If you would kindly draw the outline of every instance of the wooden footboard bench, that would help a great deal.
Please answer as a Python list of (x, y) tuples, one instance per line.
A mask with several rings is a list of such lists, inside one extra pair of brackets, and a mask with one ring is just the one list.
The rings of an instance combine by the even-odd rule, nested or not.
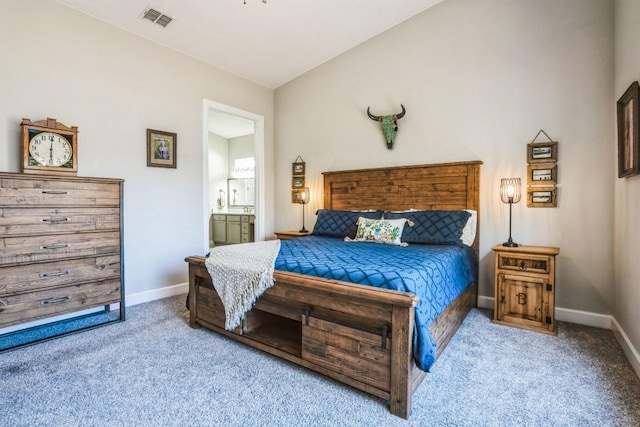
[[(192, 327), (203, 326), (233, 339), (307, 368), (388, 401), (393, 414), (407, 419), (411, 413), (411, 398), (426, 374), (414, 365), (412, 349), (415, 307), (419, 298), (412, 294), (285, 272), (275, 271), (275, 285), (262, 295), (237, 328), (231, 331), (224, 330), (225, 319), (224, 308), (213, 286), (203, 257), (192, 256), (185, 259), (189, 264), (189, 291), (190, 323)], [(437, 354), (442, 352), (472, 306), (476, 304), (477, 286), (472, 286), (449, 306), (434, 322), (430, 329), (438, 347)]]

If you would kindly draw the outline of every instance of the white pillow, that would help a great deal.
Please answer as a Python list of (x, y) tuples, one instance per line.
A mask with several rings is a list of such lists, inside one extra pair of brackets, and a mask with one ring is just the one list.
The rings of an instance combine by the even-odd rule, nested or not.
[(467, 221), (464, 228), (461, 236), (461, 240), (464, 244), (468, 246), (472, 246), (476, 236), (477, 222), (477, 211), (468, 209), (466, 211), (470, 213), (471, 215)]

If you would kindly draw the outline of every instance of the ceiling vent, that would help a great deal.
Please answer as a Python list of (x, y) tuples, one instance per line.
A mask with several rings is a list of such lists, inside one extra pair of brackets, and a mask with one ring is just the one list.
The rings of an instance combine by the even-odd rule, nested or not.
[(142, 19), (147, 19), (163, 27), (165, 27), (174, 19), (152, 8), (146, 8), (142, 15)]

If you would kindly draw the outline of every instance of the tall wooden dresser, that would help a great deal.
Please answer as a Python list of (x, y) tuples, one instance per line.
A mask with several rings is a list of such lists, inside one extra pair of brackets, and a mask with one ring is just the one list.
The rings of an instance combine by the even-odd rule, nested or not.
[(0, 335), (5, 327), (76, 312), (85, 312), (89, 309), (102, 307), (105, 312), (111, 311), (111, 304), (119, 304), (119, 312), (113, 321), (125, 320), (122, 236), (122, 200), (123, 180), (119, 179), (32, 175), (0, 172)]

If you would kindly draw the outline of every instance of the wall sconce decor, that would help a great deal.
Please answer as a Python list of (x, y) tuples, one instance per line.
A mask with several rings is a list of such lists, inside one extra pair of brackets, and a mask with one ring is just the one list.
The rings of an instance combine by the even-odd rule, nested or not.
[(509, 236), (508, 241), (504, 242), (502, 246), (511, 247), (515, 247), (519, 246), (517, 243), (513, 242), (511, 234), (512, 216), (512, 205), (519, 202), (521, 198), (521, 182), (520, 178), (505, 178), (501, 180), (500, 190), (501, 202), (509, 204)]

